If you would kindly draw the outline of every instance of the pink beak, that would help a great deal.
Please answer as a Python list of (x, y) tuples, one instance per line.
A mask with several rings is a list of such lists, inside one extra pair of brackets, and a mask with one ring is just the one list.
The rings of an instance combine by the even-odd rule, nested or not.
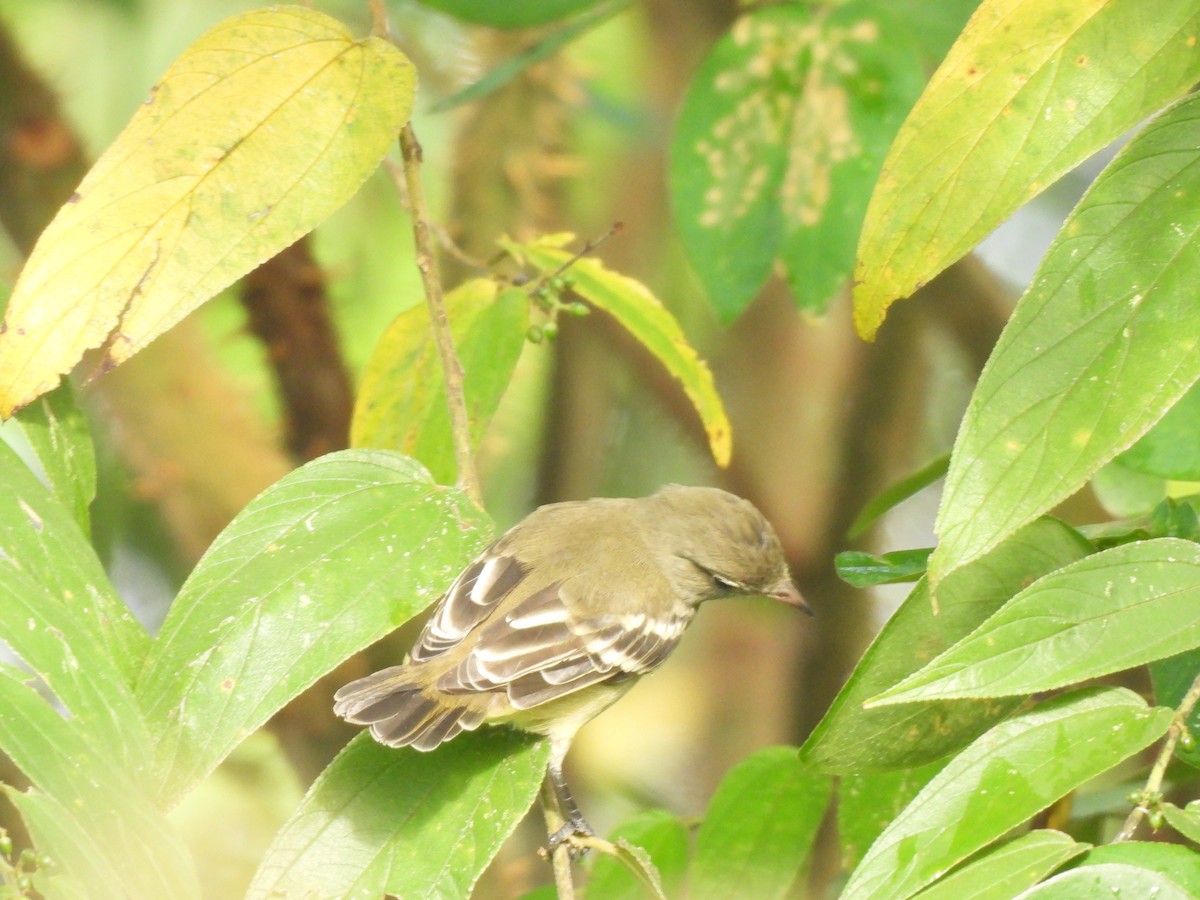
[(811, 608), (806, 602), (794, 584), (789, 581), (784, 587), (778, 590), (770, 592), (768, 596), (800, 609), (809, 616), (813, 616), (814, 614)]

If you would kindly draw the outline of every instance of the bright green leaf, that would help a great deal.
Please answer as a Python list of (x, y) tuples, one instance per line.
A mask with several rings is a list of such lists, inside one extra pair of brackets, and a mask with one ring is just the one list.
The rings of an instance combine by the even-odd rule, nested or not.
[[(933, 583), (1074, 492), (1102, 465), (1143, 435), (1186, 391), (1200, 375), (1200, 309), (1191, 298), (1200, 271), (1200, 101), (1199, 96), (1181, 102), (1152, 122), (1118, 154), (1083, 197), (1049, 250), (1029, 290), (1021, 299), (976, 386), (956, 442), (937, 524), (941, 541), (929, 564)], [(1121, 54), (1127, 54), (1130, 35), (1121, 36)], [(1157, 15), (1138, 19), (1159, 22)]]
[(1136, 471), (1172, 480), (1200, 481), (1200, 407), (1200, 384), (1191, 388), (1166, 414), (1155, 426), (1117, 459), (1120, 464)]
[[(597, 259), (579, 259), (572, 264), (568, 272), (573, 290), (590, 303), (612, 315), (631, 335), (643, 344), (682, 385), (685, 392), (699, 415), (708, 437), (713, 456), (719, 467), (728, 465), (732, 450), (732, 437), (729, 422), (709, 368), (688, 342), (677, 320), (647, 288), (638, 281), (608, 270)], [(554, 235), (527, 245), (502, 240), (501, 247), (518, 258), (524, 260), (544, 274), (554, 273), (572, 259), (571, 254), (559, 248), (569, 236)]]
[(1133, 866), (1158, 872), (1181, 886), (1200, 892), (1200, 852), (1185, 846), (1161, 842), (1127, 841), (1097, 846), (1088, 852), (1078, 863), (1079, 867), (1113, 863)]
[(905, 122), (890, 151), (865, 218), (855, 279), (855, 319), (860, 335), (873, 337), (893, 300), (906, 297), (965, 254), (1015, 210), (1071, 169), (1200, 80), (1200, 56), (1194, 50), (1200, 17), (1194, 0), (1161, 0), (1147, 16), (1144, 0), (1107, 0), (1085, 4), (1074, 0), (984, 0)]
[(835, 558), (835, 566), (839, 578), (857, 588), (863, 588), (881, 584), (900, 583), (916, 581), (924, 574), (928, 558), (932, 550), (928, 548), (893, 551), (880, 556), (860, 551), (840, 551)]
[(938, 699), (1019, 696), (1050, 690), (1130, 668), (1200, 646), (1200, 544), (1170, 538), (1128, 544), (1098, 553), (1051, 573), (1018, 594), (977, 629), (920, 670), (870, 701), (871, 705)]
[(87, 419), (77, 404), (73, 386), (66, 382), (23, 409), (17, 419), (28, 442), (42, 468), (52, 492), (73, 514), (85, 536), (90, 532), (89, 507), (96, 494), (96, 464), (94, 447)]
[(1165, 819), (1176, 831), (1196, 844), (1200, 844), (1200, 801), (1191, 801), (1184, 810), (1171, 803), (1164, 803), (1162, 809)]
[(1090, 845), (1077, 843), (1068, 835), (1052, 830), (1033, 830), (998, 846), (937, 882), (917, 895), (918, 900), (1008, 900), (1036, 883), (1067, 861), (1090, 849)]
[(521, 28), (541, 25), (567, 17), (597, 4), (598, 0), (526, 0), (498, 3), (493, 0), (419, 0), (422, 4), (468, 22), (500, 28)]
[[(648, 810), (637, 814), (613, 831), (608, 839), (614, 843), (624, 841), (645, 851), (653, 863), (661, 880), (664, 893), (669, 899), (681, 896), (690, 850), (688, 832), (676, 816), (663, 810)], [(587, 900), (644, 900), (648, 895), (646, 889), (633, 873), (612, 856), (605, 854), (595, 854), (594, 866), (587, 880)]]
[[(1170, 709), (1150, 708), (1132, 692), (1118, 688), (1098, 688), (1063, 695), (996, 725), (948, 763), (881, 835), (851, 877), (840, 900), (871, 898), (904, 900), (1068, 792), (1134, 754), (1165, 733), (1171, 719)], [(1088, 752), (1063, 752), (1063, 748), (1086, 747)]]
[(817, 13), (799, 4), (776, 5), (744, 14), (714, 47), (695, 76), (678, 121), (671, 151), (670, 188), (678, 226), (693, 264), (722, 320), (730, 321), (746, 309), (777, 260), (800, 307), (822, 312), (852, 272), (856, 239), (884, 154), (924, 84), (919, 55), (874, 3), (850, 2)]
[(828, 803), (831, 790), (830, 779), (807, 768), (794, 747), (771, 747), (757, 752), (730, 770), (716, 790), (697, 835), (687, 895), (695, 900), (738, 896), (760, 898), (785, 897), (805, 864)]
[(249, 898), (318, 896), (323, 897), (468, 897), (476, 880), (529, 808), (538, 791), (548, 757), (549, 745), (512, 730), (487, 728), (479, 732), (466, 733), (430, 753), (383, 747), (364, 732), (350, 742), (317, 780), (289, 822), (285, 824), (266, 853), (248, 893)]
[(89, 348), (104, 345), (102, 369), (122, 362), (193, 309), (308, 232), (348, 200), (383, 158), (409, 115), (415, 89), (414, 68), (392, 44), (375, 36), (356, 42), (341, 23), (315, 10), (283, 5), (231, 17), (200, 38), (177, 59), (40, 238), (14, 288), (0, 332), (0, 414), (5, 416), (55, 385)]
[(977, 627), (1009, 599), (1038, 578), (1086, 555), (1092, 548), (1075, 530), (1048, 517), (1031, 524), (984, 557), (947, 578), (938, 592), (939, 613), (935, 613), (926, 582), (922, 581), (887, 623), (804, 746), (805, 757), (829, 772), (858, 772), (910, 767), (930, 762), (966, 744), (1015, 707), (1017, 701), (956, 701), (864, 710), (862, 702), (902, 680)]
[[(396, 449), (421, 461), (439, 484), (454, 483), (455, 461), (443, 373), (425, 304), (420, 304), (398, 315), (378, 343), (362, 379), (351, 429), (352, 446)], [(444, 300), (464, 375), (464, 389), (473, 443), (478, 445), (502, 397), (524, 345), (528, 322), (529, 298), (521, 289), (499, 290), (494, 280), (474, 279), (447, 294)]]
[(155, 738), (163, 801), (172, 802), (210, 771), (248, 735), (304, 689), (358, 649), (382, 637), (437, 598), (490, 534), (490, 524), (460, 491), (434, 485), (425, 470), (410, 459), (392, 452), (351, 450), (324, 456), (285, 477), (249, 504), (216, 539), (174, 600), (138, 684), (138, 695)]
[(51, 855), (69, 877), (92, 884), (98, 896), (131, 897), (198, 897), (199, 889), (191, 859), (178, 836), (104, 745), (90, 744), (74, 719), (65, 719), (38, 694), (7, 671), (0, 671), (0, 746), (37, 788), (24, 792), (8, 788), (7, 797), (20, 810), (39, 852)]
[(1196, 894), (1184, 889), (1166, 876), (1151, 870), (1120, 863), (1106, 863), (1068, 870), (1021, 894), (1021, 900), (1095, 900), (1102, 897), (1133, 897), (1157, 900), (1194, 900)]
[(132, 770), (144, 765), (149, 748), (149, 739), (131, 689), (131, 682), (149, 644), (149, 637), (116, 595), (100, 563), (72, 515), (47, 490), (5, 443), (0, 442), (0, 636), (27, 666), (43, 678), (90, 739)]
[(886, 827), (944, 765), (942, 760), (917, 768), (862, 774), (844, 774), (839, 778), (837, 800), (838, 831), (841, 845), (841, 865), (844, 870), (852, 870)]

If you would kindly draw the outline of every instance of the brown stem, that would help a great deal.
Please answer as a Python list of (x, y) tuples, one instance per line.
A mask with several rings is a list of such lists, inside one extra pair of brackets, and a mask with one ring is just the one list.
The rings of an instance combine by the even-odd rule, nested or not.
[(1126, 841), (1132, 838), (1143, 818), (1149, 813), (1150, 809), (1161, 803), (1161, 791), (1167, 768), (1174, 754), (1175, 748), (1182, 735), (1187, 731), (1187, 721), (1200, 699), (1200, 675), (1198, 675), (1177, 708), (1163, 744), (1156, 759), (1138, 802), (1127, 818), (1122, 829), (1114, 839), (1114, 842)]
[(433, 331), (443, 370), (458, 472), (457, 484), (477, 505), (482, 506), (479, 482), (471, 446), (469, 419), (465, 399), (463, 370), (454, 345), (436, 266), (433, 248), (429, 233), (427, 209), (420, 177), (422, 150), (410, 123), (401, 130), (400, 140), (408, 202), (412, 217), (415, 247), (415, 260), (422, 279)]

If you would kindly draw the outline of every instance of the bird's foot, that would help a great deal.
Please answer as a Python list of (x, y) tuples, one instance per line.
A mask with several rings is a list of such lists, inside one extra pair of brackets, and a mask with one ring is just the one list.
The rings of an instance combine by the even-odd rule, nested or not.
[(556, 831), (548, 836), (547, 846), (543, 852), (548, 859), (561, 845), (566, 845), (572, 859), (576, 858), (587, 852), (589, 848), (586, 843), (586, 839), (594, 837), (595, 833), (588, 823), (581, 817), (574, 817)]

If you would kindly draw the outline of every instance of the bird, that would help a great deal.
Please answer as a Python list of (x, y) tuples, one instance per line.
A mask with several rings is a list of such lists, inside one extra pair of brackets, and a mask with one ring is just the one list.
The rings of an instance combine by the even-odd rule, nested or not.
[(349, 722), (368, 726), (374, 739), (387, 746), (431, 751), (460, 734), (486, 725), (506, 724), (550, 738), (546, 783), (564, 825), (549, 834), (549, 851), (574, 837), (595, 834), (576, 806), (563, 773), (564, 758), (577, 731), (668, 658), (702, 602), (730, 597), (767, 596), (811, 612), (793, 582), (779, 538), (768, 521), (752, 503), (718, 488), (670, 485), (641, 498), (599, 498), (542, 505), (499, 537), (461, 572), (438, 602), (403, 664), (386, 668), (342, 686), (334, 695), (334, 712)]

